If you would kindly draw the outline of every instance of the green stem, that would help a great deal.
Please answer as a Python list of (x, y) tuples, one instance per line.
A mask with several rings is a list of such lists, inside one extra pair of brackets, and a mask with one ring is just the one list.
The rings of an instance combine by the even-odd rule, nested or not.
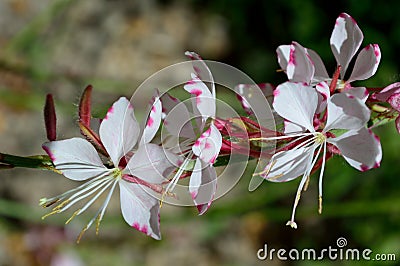
[(54, 166), (49, 156), (45, 155), (41, 155), (24, 157), (12, 155), (8, 154), (0, 153), (0, 165), (2, 165), (4, 169), (5, 168), (21, 167), (28, 168), (40, 168), (50, 170), (54, 170)]

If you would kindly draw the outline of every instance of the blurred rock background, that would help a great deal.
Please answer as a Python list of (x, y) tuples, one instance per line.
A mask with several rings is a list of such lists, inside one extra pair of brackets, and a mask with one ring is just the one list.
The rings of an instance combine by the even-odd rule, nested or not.
[[(324, 2), (307, 0), (269, 1), (198, 1), (159, 0), (141, 1), (103, 0), (75, 1), (58, 0), (54, 1), (5, 0), (0, 2), (0, 152), (26, 156), (43, 153), (40, 145), (46, 141), (43, 123), (42, 110), (46, 93), (53, 93), (56, 101), (59, 139), (80, 135), (76, 123), (76, 106), (80, 93), (87, 84), (94, 85), (94, 112), (101, 116), (110, 104), (122, 95), (129, 97), (146, 78), (164, 67), (186, 60), (183, 53), (187, 50), (196, 51), (204, 58), (231, 64), (248, 74), (257, 82), (283, 82), (285, 75), (277, 73), (275, 50), (277, 46), (294, 40), (319, 52), (333, 72), (334, 60), (329, 47), (329, 38), (336, 18), (342, 11), (351, 14), (358, 22), (365, 35), (364, 44), (379, 43), (383, 56), (379, 71), (375, 77), (361, 84), (376, 87), (399, 81), (400, 19), (396, 13), (400, 6), (396, 0), (377, 5), (374, 1), (346, 1)], [(45, 211), (37, 205), (41, 197), (59, 194), (77, 184), (52, 173), (24, 169), (2, 170), (0, 174), (0, 265), (266, 265), (312, 265), (318, 262), (259, 261), (255, 253), (267, 243), (269, 248), (324, 248), (334, 246), (338, 237), (346, 237), (351, 248), (369, 248), (376, 252), (396, 253), (400, 260), (400, 235), (399, 160), (400, 138), (391, 124), (376, 131), (382, 139), (384, 157), (381, 168), (365, 173), (360, 173), (352, 169), (339, 157), (328, 163), (324, 181), (325, 191), (323, 215), (317, 215), (317, 194), (315, 177), (311, 182), (309, 191), (303, 195), (298, 211), (299, 230), (292, 230), (284, 225), (290, 214), (298, 181), (282, 184), (265, 183), (256, 191), (250, 194), (247, 190), (250, 174), (244, 176), (231, 193), (216, 202), (204, 216), (199, 217), (193, 208), (162, 207), (162, 241), (154, 241), (129, 228), (121, 218), (117, 196), (109, 206), (98, 237), (92, 229), (86, 233), (81, 244), (75, 245), (75, 237), (94, 212), (77, 217), (71, 225), (64, 227), (65, 216), (60, 215), (40, 220)], [(356, 265), (362, 263), (353, 261), (325, 261), (326, 264)], [(384, 265), (396, 265), (395, 261)]]

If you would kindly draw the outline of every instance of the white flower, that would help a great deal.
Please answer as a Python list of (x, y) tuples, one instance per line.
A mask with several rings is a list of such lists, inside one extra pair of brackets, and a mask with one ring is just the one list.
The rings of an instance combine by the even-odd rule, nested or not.
[[(365, 126), (371, 113), (362, 100), (352, 96), (342, 93), (329, 96), (329, 86), (323, 81), (314, 88), (300, 83), (287, 82), (278, 86), (274, 93), (275, 97), (273, 106), (277, 113), (285, 119), (285, 130), (286, 136), (277, 137), (273, 139), (288, 139), (292, 141), (286, 146), (291, 148), (287, 150), (283, 149), (275, 154), (261, 175), (269, 181), (278, 182), (289, 181), (302, 176), (296, 195), (291, 219), (287, 224), (297, 228), (294, 218), (297, 205), (299, 201), (301, 192), (310, 176), (311, 172), (319, 157), (322, 153), (322, 163), (319, 178), (319, 192), (320, 212), (322, 201), (322, 180), (327, 153), (332, 153), (332, 150), (338, 150), (347, 162), (356, 169), (363, 171), (379, 166), (382, 155), (380, 143), (376, 136)], [(325, 95), (326, 101), (321, 101), (321, 94)], [(342, 134), (338, 136), (334, 135), (340, 130)], [(320, 105), (326, 106), (322, 111)], [(331, 146), (330, 151), (327, 146)]]
[[(193, 67), (196, 73), (192, 73), (192, 78), (184, 87), (185, 90), (193, 95), (192, 104), (193, 114), (190, 114), (185, 105), (178, 100), (166, 94), (162, 98), (164, 109), (168, 114), (164, 124), (168, 131), (177, 138), (184, 138), (183, 145), (181, 141), (180, 146), (186, 156), (186, 158), (181, 165), (179, 170), (166, 188), (167, 192), (173, 190), (184, 170), (190, 170), (186, 168), (192, 160), (195, 160), (189, 184), (189, 191), (195, 204), (198, 208), (199, 214), (203, 214), (210, 206), (215, 195), (217, 183), (217, 176), (216, 171), (213, 165), (218, 155), (222, 145), (222, 136), (213, 121), (216, 111), (216, 101), (214, 81), (210, 71), (200, 56), (192, 52), (186, 52), (186, 55), (193, 60)], [(209, 88), (203, 81), (209, 84)]]
[(159, 224), (159, 201), (144, 190), (145, 186), (161, 193), (162, 191), (162, 183), (167, 175), (174, 169), (166, 156), (173, 156), (157, 145), (148, 143), (154, 136), (159, 128), (161, 117), (161, 100), (156, 99), (137, 149), (132, 156), (131, 152), (138, 142), (140, 135), (139, 125), (134, 116), (133, 107), (126, 98), (121, 97), (108, 111), (106, 117), (102, 120), (99, 131), (100, 139), (110, 157), (110, 161), (106, 167), (93, 146), (86, 139), (74, 138), (44, 143), (43, 147), (51, 158), (57, 170), (70, 180), (87, 181), (80, 186), (50, 199), (42, 199), (40, 204), (45, 207), (58, 203), (51, 213), (42, 218), (52, 214), (64, 212), (80, 201), (87, 199), (86, 203), (75, 211), (68, 223), (76, 216), (84, 212), (108, 189), (109, 191), (102, 205), (95, 215), (83, 229), (78, 238), (78, 242), (83, 234), (96, 220), (97, 224), (97, 231), (113, 192), (118, 183), (120, 190), (120, 198), (122, 215), (127, 223), (134, 228), (156, 239), (161, 239)]
[[(340, 75), (341, 79), (338, 82), (338, 89), (346, 91), (350, 89), (354, 96), (366, 100), (368, 93), (365, 88), (351, 88), (350, 82), (367, 79), (375, 74), (379, 65), (381, 57), (381, 53), (378, 44), (369, 44), (359, 52), (352, 71), (349, 77), (345, 81), (345, 75), (351, 60), (359, 49), (363, 39), (363, 34), (354, 19), (346, 13), (341, 13), (337, 19), (330, 39), (330, 45), (338, 66), (341, 66)], [(278, 63), (288, 76), (289, 81), (296, 82), (303, 82), (314, 85), (323, 81), (331, 81), (332, 78), (329, 76), (323, 62), (318, 54), (311, 49), (305, 48), (295, 41), (289, 45), (282, 45), (277, 48)]]

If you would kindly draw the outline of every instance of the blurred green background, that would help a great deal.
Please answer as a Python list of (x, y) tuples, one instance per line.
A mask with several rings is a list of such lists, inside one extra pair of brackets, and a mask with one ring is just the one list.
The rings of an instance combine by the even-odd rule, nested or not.
[[(277, 84), (285, 80), (284, 73), (277, 73), (276, 47), (294, 40), (317, 51), (326, 63), (329, 72), (333, 72), (335, 64), (329, 45), (329, 39), (336, 18), (342, 12), (348, 13), (356, 19), (365, 36), (363, 44), (379, 43), (382, 53), (382, 59), (377, 75), (359, 85), (381, 87), (400, 80), (399, 64), (400, 32), (399, 1), (344, 0), (323, 2), (315, 0), (259, 1), (218, 0), (211, 1), (120, 1), (116, 0), (54, 1), (5, 0), (0, 2), (0, 152), (22, 155), (42, 154), (41, 144), (46, 141), (43, 126), (42, 109), (46, 93), (53, 93), (56, 98), (59, 139), (78, 136), (76, 105), (82, 89), (88, 84), (94, 85), (94, 112), (100, 114), (121, 95), (130, 97), (136, 87), (149, 76), (166, 66), (186, 60), (183, 54), (186, 50), (197, 51), (204, 59), (216, 60), (235, 66), (251, 76), (257, 82), (269, 82)], [(309, 190), (303, 194), (297, 213), (298, 230), (294, 230), (284, 225), (290, 216), (298, 180), (284, 184), (265, 183), (253, 193), (247, 191), (251, 173), (246, 174), (229, 194), (216, 201), (205, 215), (198, 217), (194, 208), (163, 206), (161, 216), (162, 241), (155, 241), (129, 228), (121, 218), (117, 196), (109, 207), (98, 236), (91, 230), (86, 233), (81, 244), (75, 245), (75, 237), (94, 212), (77, 217), (71, 225), (64, 227), (65, 215), (50, 217), (44, 221), (39, 218), (46, 212), (38, 206), (39, 198), (58, 194), (77, 184), (53, 173), (22, 169), (0, 171), (0, 265), (297, 265), (312, 265), (322, 262), (302, 261), (259, 261), (256, 252), (267, 243), (269, 248), (314, 248), (318, 250), (330, 246), (335, 247), (338, 237), (345, 237), (350, 248), (370, 248), (375, 253), (395, 253), (397, 262), (382, 262), (381, 265), (396, 265), (400, 259), (400, 170), (399, 165), (400, 137), (396, 132), (392, 123), (376, 130), (382, 141), (384, 155), (381, 168), (362, 173), (352, 169), (342, 158), (335, 158), (327, 164), (324, 180), (324, 209), (322, 215), (317, 214), (317, 184), (315, 176), (311, 179)], [(323, 261), (327, 265), (365, 265), (363, 261)], [(375, 260), (367, 265), (380, 265)]]

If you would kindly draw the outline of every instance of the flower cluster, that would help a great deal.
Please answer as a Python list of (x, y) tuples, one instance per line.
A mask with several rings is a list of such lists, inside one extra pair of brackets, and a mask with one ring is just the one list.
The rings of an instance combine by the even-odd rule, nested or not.
[[(103, 197), (100, 207), (78, 236), (78, 243), (85, 231), (95, 224), (97, 233), (113, 193), (118, 186), (122, 216), (128, 225), (155, 239), (161, 239), (160, 224), (160, 208), (167, 198), (177, 198), (176, 191), (177, 184), (183, 179), (188, 179), (186, 192), (201, 216), (210, 208), (217, 194), (218, 167), (230, 164), (227, 159), (239, 154), (238, 160), (257, 159), (267, 161), (254, 175), (271, 182), (285, 182), (300, 178), (291, 217), (287, 224), (296, 229), (295, 214), (302, 191), (307, 189), (310, 178), (315, 171), (319, 170), (319, 213), (322, 212), (323, 179), (326, 162), (334, 156), (342, 156), (346, 162), (356, 169), (362, 171), (379, 167), (383, 155), (379, 139), (370, 129), (393, 120), (400, 133), (400, 83), (391, 84), (382, 90), (353, 86), (352, 82), (366, 80), (375, 74), (381, 59), (381, 53), (378, 44), (366, 45), (355, 58), (363, 39), (363, 34), (354, 19), (344, 12), (337, 18), (330, 40), (331, 49), (338, 65), (330, 77), (318, 53), (295, 42), (277, 47), (278, 62), (289, 80), (276, 86), (266, 83), (257, 85), (237, 84), (234, 90), (247, 116), (223, 118), (217, 116), (216, 89), (213, 74), (208, 65), (195, 52), (185, 52), (192, 61), (192, 70), (181, 90), (190, 100), (183, 101), (166, 92), (162, 94), (156, 90), (150, 102), (148, 116), (141, 124), (135, 119), (134, 108), (128, 98), (122, 97), (115, 102), (95, 130), (91, 110), (92, 87), (88, 86), (83, 92), (79, 106), (79, 127), (84, 138), (57, 140), (55, 108), (52, 96), (48, 94), (44, 111), (48, 142), (42, 144), (48, 159), (44, 156), (24, 158), (0, 153), (0, 165), (7, 167), (20, 166), (49, 169), (75, 181), (82, 181), (81, 185), (60, 195), (40, 200), (40, 206), (53, 208), (43, 218), (75, 208), (67, 223), (84, 212)], [(255, 94), (260, 95), (265, 105), (270, 104), (272, 108), (272, 117), (277, 125), (278, 130), (270, 128), (257, 120), (254, 105)], [(168, 138), (159, 137), (161, 130), (168, 132)], [(355, 66), (348, 75), (350, 64)]]

